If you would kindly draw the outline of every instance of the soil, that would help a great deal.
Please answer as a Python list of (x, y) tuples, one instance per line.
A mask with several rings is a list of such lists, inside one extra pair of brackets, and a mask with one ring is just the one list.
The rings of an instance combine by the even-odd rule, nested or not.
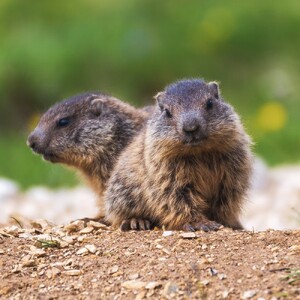
[(157, 230), (142, 232), (123, 232), (109, 228), (97, 222), (76, 221), (66, 226), (57, 226), (42, 220), (32, 222), (15, 220), (15, 224), (0, 228), (0, 265), (1, 269), (0, 292), (0, 299), (173, 299), (300, 299), (300, 230), (286, 231), (276, 231), (272, 230), (260, 232), (238, 231), (223, 228), (217, 232), (203, 232), (189, 233)]

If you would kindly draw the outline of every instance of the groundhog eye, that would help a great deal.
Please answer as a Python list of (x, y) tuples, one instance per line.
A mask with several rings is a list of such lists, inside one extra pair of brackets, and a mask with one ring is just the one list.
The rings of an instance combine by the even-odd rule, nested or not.
[(206, 109), (209, 110), (213, 108), (213, 100), (212, 99), (208, 99), (206, 103)]
[(57, 123), (58, 127), (62, 127), (66, 126), (70, 123), (70, 119), (68, 118), (63, 118), (59, 120), (58, 121)]
[(170, 117), (171, 119), (172, 115), (169, 110), (165, 108), (164, 110), (165, 114), (169, 119)]

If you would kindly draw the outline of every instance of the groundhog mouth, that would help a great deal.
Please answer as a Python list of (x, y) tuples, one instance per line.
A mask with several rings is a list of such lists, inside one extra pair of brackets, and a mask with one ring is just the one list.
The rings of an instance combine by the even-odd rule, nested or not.
[(59, 157), (56, 155), (52, 153), (44, 153), (43, 155), (43, 159), (52, 163), (58, 163), (59, 161)]
[(186, 146), (191, 147), (196, 147), (202, 145), (207, 139), (207, 137), (203, 137), (199, 139), (185, 139), (181, 142)]

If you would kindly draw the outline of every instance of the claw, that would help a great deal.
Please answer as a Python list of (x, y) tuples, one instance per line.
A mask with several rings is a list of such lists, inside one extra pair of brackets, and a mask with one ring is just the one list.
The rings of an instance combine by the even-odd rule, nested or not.
[(138, 224), (138, 220), (136, 219), (131, 219), (130, 222), (130, 228), (133, 230), (138, 230), (139, 229)]
[(135, 218), (127, 220), (122, 221), (121, 225), (120, 226), (121, 231), (138, 230), (150, 230), (152, 225), (151, 225), (150, 221), (142, 219), (133, 219)]
[(191, 231), (202, 230), (205, 232), (214, 231), (218, 230), (221, 226), (221, 225), (214, 221), (212, 221), (206, 220), (208, 221), (195, 222), (191, 223), (187, 223), (183, 225), (183, 230), (186, 231)]
[(121, 231), (129, 231), (130, 229), (130, 220), (126, 220), (122, 221), (122, 222), (120, 226)]
[(183, 225), (183, 231), (190, 231), (194, 232), (195, 230), (195, 229), (191, 224), (187, 223)]

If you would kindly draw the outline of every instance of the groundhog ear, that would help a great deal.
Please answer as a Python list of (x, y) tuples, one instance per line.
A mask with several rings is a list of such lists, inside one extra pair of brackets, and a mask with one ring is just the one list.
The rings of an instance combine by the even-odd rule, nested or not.
[(217, 82), (213, 81), (211, 82), (209, 82), (208, 85), (210, 89), (210, 90), (214, 96), (214, 97), (218, 99), (220, 94), (219, 86)]
[(161, 92), (157, 93), (154, 97), (154, 99), (155, 99), (158, 106), (161, 107), (162, 107), (162, 100), (164, 93), (165, 92)]
[(90, 108), (91, 112), (96, 116), (100, 116), (103, 110), (103, 106), (104, 106), (102, 101), (100, 100), (102, 99), (97, 98), (92, 100), (90, 106), (91, 104)]

